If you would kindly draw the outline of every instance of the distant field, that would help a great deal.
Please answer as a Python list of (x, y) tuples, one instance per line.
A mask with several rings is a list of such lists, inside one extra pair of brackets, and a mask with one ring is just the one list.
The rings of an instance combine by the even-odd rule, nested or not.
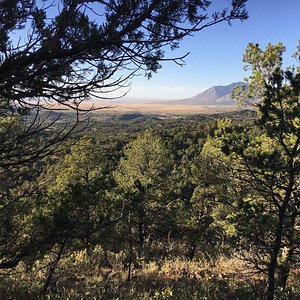
[[(99, 103), (95, 102), (94, 105), (95, 108), (105, 107), (109, 107), (102, 110), (106, 113), (109, 112), (113, 113), (128, 112), (137, 112), (146, 113), (165, 114), (180, 115), (201, 114), (206, 114), (221, 113), (235, 111), (240, 110), (240, 107), (236, 106), (226, 105), (228, 106), (218, 106), (196, 105), (173, 105), (153, 103), (148, 104), (144, 103), (121, 103), (103, 102)], [(79, 107), (86, 109), (92, 107), (93, 103), (91, 102), (85, 102)]]

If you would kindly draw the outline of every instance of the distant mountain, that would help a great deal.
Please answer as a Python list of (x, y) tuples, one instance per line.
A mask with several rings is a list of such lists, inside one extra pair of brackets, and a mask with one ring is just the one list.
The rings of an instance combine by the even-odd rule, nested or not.
[(191, 98), (184, 99), (171, 101), (167, 102), (170, 104), (185, 105), (233, 105), (235, 104), (235, 100), (231, 98), (231, 93), (232, 89), (238, 86), (241, 86), (246, 84), (243, 82), (236, 82), (226, 86), (214, 86), (195, 96)]

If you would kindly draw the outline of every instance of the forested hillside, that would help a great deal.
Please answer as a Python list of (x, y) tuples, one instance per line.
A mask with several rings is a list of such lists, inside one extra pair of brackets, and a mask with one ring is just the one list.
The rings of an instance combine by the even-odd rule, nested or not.
[[(208, 28), (248, 19), (247, 0), (220, 1), (150, 0), (0, 0), (0, 299), (229, 299), (300, 299), (300, 67), (300, 41), (286, 68), (284, 43), (260, 45), (249, 41), (243, 56), (244, 69), (248, 72), (243, 84), (215, 87), (201, 94), (199, 100), (215, 99), (216, 104), (235, 100), (241, 110), (222, 114), (211, 105), (217, 114), (197, 115), (192, 104), (187, 112), (175, 110), (174, 114), (132, 112), (120, 114), (105, 107), (88, 106), (92, 99), (109, 100), (127, 94), (132, 79), (142, 75), (149, 80), (167, 61), (183, 67), (188, 57), (188, 38)], [(247, 31), (240, 31), (229, 51), (225, 46), (228, 36), (223, 29), (218, 32), (223, 44), (217, 55), (205, 52), (220, 72), (223, 64), (234, 68), (234, 54)], [(176, 80), (169, 71), (172, 97), (192, 86), (182, 86), (182, 74), (178, 72)], [(276, 7), (282, 19), (287, 5), (262, 6), (268, 1), (258, 1), (254, 7), (264, 7), (272, 15)], [(202, 61), (202, 75), (208, 78), (221, 75), (213, 75)], [(185, 75), (195, 84), (200, 69)], [(206, 46), (214, 42), (208, 34), (199, 44)], [(187, 42), (182, 48), (187, 52), (173, 52), (181, 46), (184, 38)], [(168, 91), (161, 81), (157, 90)], [(297, 27), (289, 24), (288, 35)], [(268, 28), (259, 28), (253, 27), (268, 34)], [(280, 30), (288, 27), (280, 21)], [(229, 77), (232, 70), (223, 70)]]
[[(282, 69), (282, 56), (286, 48), (280, 43), (263, 49), (257, 44), (249, 44), (244, 55), (244, 63), (253, 70), (245, 85), (233, 90), (233, 97), (252, 108), (226, 114), (164, 117), (158, 115), (128, 114), (107, 114), (95, 111), (85, 112), (85, 121), (78, 120), (78, 112), (39, 112), (41, 120), (28, 111), (21, 116), (8, 114), (2, 116), (1, 133), (4, 138), (1, 157), (1, 190), (0, 289), (1, 296), (27, 299), (46, 296), (59, 298), (134, 299), (262, 299), (296, 299), (300, 296), (299, 285), (299, 154), (300, 150), (299, 119), (299, 99), (300, 81), (299, 72), (294, 68)], [(66, 127), (66, 122), (76, 124), (73, 128)]]
[[(9, 201), (1, 209), (1, 297), (34, 298), (46, 294), (56, 298), (89, 299), (206, 299), (255, 299), (265, 292), (264, 268), (268, 262), (269, 249), (266, 245), (272, 238), (275, 215), (267, 202), (259, 200), (269, 191), (258, 185), (257, 180), (272, 180), (261, 161), (264, 156), (273, 158), (264, 162), (276, 165), (276, 149), (256, 125), (257, 116), (254, 112), (245, 110), (239, 113), (205, 116), (194, 116), (161, 120), (154, 116), (140, 115), (133, 119), (113, 116), (101, 118), (96, 114), (91, 116), (92, 127), (84, 129), (77, 135), (75, 144), (70, 140), (70, 146), (59, 153), (22, 168), (12, 168), (10, 173), (2, 173), (2, 193)], [(291, 280), (284, 285), (288, 295), (298, 297), (297, 266), (290, 265), (289, 273)], [(246, 142), (252, 135), (254, 140), (247, 146), (247, 156), (256, 173), (251, 173), (239, 155)], [(251, 155), (263, 147), (254, 161)], [(281, 256), (282, 264), (286, 256), (282, 251)], [(283, 251), (290, 250), (286, 245)], [(260, 260), (265, 255), (267, 260)]]

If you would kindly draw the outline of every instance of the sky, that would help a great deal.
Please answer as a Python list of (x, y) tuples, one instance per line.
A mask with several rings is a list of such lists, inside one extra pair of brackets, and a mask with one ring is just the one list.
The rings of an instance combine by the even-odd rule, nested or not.
[[(180, 56), (190, 52), (189, 56), (185, 60), (185, 66), (181, 67), (171, 62), (162, 63), (162, 68), (148, 81), (143, 75), (133, 78), (130, 90), (126, 96), (132, 98), (179, 99), (192, 97), (210, 87), (217, 85), (226, 85), (238, 81), (242, 81), (247, 74), (243, 70), (242, 56), (249, 42), (258, 43), (263, 48), (269, 43), (274, 43), (283, 42), (287, 49), (285, 57), (285, 64), (288, 65), (296, 64), (295, 60), (290, 57), (295, 50), (300, 36), (300, 0), (248, 0), (247, 8), (249, 15), (249, 19), (242, 22), (238, 21), (232, 22), (232, 27), (225, 23), (215, 25), (200, 32), (191, 37), (186, 38), (181, 44), (180, 48), (170, 54), (176, 56)], [(228, 5), (228, 0), (213, 0), (220, 7)]]

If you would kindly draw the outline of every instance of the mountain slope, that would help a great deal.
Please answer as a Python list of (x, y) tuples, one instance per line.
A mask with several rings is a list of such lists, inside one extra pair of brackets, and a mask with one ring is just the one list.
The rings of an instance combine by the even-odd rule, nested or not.
[(203, 92), (198, 94), (194, 97), (180, 100), (170, 101), (169, 104), (188, 105), (233, 105), (235, 104), (235, 100), (231, 98), (231, 93), (232, 89), (238, 86), (245, 85), (245, 83), (243, 82), (236, 82), (226, 86), (215, 86), (208, 89)]

